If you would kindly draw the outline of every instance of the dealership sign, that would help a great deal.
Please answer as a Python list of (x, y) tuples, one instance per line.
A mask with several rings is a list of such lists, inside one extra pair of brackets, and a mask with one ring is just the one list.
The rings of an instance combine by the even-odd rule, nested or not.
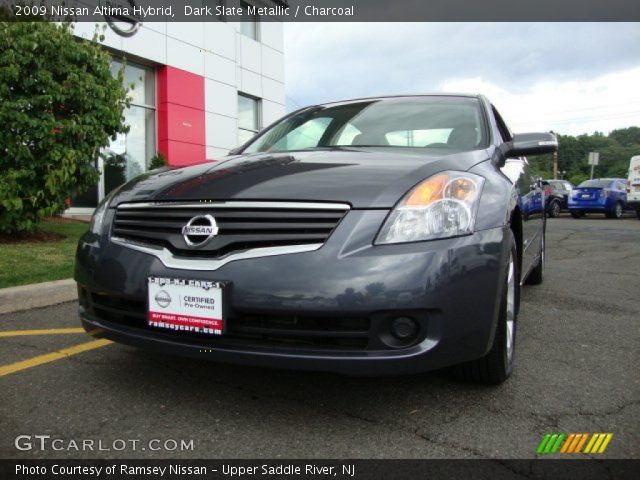
[[(135, 0), (116, 0), (114, 1), (107, 1), (103, 7), (104, 16), (105, 20), (111, 29), (120, 36), (127, 37), (133, 36), (138, 30), (141, 24), (140, 17), (136, 14), (137, 8)], [(119, 1), (127, 4), (127, 6), (117, 3)]]

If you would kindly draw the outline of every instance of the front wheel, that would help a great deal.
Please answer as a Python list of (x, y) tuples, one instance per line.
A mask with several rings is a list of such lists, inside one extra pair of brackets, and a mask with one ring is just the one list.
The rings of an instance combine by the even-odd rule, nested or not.
[(502, 295), (498, 322), (492, 346), (489, 352), (482, 358), (456, 366), (455, 371), (458, 376), (465, 380), (491, 385), (498, 385), (504, 382), (511, 374), (513, 370), (517, 322), (517, 308), (519, 297), (519, 278), (517, 248), (513, 234), (511, 234), (511, 245), (505, 281), (502, 287)]
[(636, 209), (636, 214), (638, 219), (640, 219), (640, 207)]
[(548, 210), (548, 213), (549, 217), (553, 218), (557, 218), (560, 216), (561, 210), (561, 206), (559, 201), (555, 200), (550, 203)]

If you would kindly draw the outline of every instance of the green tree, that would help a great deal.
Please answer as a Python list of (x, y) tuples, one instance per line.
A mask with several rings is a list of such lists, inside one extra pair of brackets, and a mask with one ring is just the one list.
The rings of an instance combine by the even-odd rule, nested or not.
[(117, 78), (112, 76), (110, 55), (100, 47), (98, 42), (104, 39), (96, 32), (92, 41), (82, 41), (73, 37), (71, 23), (35, 22), (10, 22), (0, 22), (0, 138), (0, 232), (8, 233), (29, 232), (36, 228), (40, 220), (63, 209), (65, 200), (95, 185), (99, 177), (94, 165), (101, 148), (107, 144), (110, 137), (127, 131), (124, 123), (123, 110), (130, 105), (121, 69)]
[(559, 135), (558, 165), (560, 171), (566, 171), (566, 177), (576, 184), (590, 177), (590, 167), (587, 163), (588, 152), (594, 151), (600, 153), (599, 165), (595, 167), (594, 177), (626, 177), (630, 158), (635, 155), (640, 155), (640, 127), (633, 126), (626, 128), (614, 130), (607, 135), (597, 132), (591, 135), (586, 134), (575, 136)]

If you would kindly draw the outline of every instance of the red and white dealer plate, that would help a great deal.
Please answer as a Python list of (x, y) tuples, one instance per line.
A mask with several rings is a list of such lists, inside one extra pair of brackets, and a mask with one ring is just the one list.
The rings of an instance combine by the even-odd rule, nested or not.
[(194, 332), (215, 335), (221, 335), (225, 332), (224, 299), (224, 289), (226, 285), (220, 282), (161, 277), (148, 277), (148, 306), (147, 323), (152, 327), (177, 331)]

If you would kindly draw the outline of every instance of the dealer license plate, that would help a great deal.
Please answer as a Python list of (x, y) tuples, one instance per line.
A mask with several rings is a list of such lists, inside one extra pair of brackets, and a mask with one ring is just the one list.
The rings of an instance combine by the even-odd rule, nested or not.
[(590, 198), (590, 194), (583, 194), (582, 197), (584, 199), (588, 199)]
[(219, 282), (161, 277), (148, 277), (148, 308), (147, 323), (152, 327), (177, 331), (193, 332), (214, 335), (221, 335), (225, 332), (224, 297), (224, 290), (226, 286), (223, 282)]

